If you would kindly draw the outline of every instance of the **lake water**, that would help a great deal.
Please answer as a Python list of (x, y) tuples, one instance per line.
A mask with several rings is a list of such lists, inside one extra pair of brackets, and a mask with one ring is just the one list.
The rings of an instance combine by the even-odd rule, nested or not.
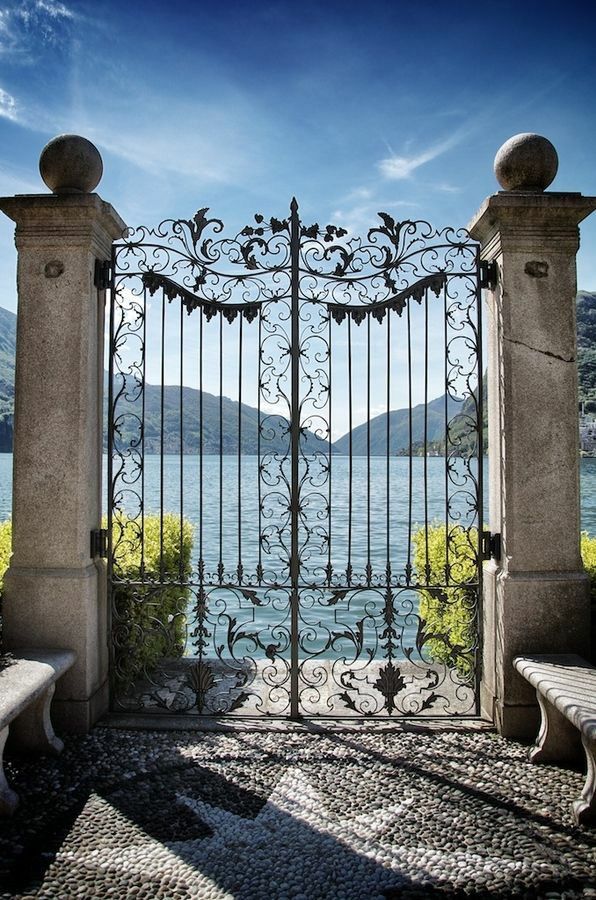
[[(580, 463), (581, 493), (581, 528), (592, 535), (596, 535), (596, 458), (581, 458)], [(12, 454), (0, 454), (0, 522), (10, 517), (12, 505), (11, 489), (12, 475)], [(156, 511), (159, 504), (158, 484), (154, 481), (152, 492), (147, 497), (147, 504)], [(373, 472), (377, 471), (380, 476), (376, 487), (381, 490), (385, 475), (382, 459), (375, 459), (373, 463)], [(406, 471), (407, 461), (403, 458), (395, 459), (395, 473), (400, 466)], [(157, 469), (158, 457), (148, 457), (148, 465)], [(215, 465), (217, 457), (205, 457), (206, 464)], [(431, 467), (443, 462), (439, 459), (429, 459), (428, 462)], [(230, 466), (235, 465), (235, 460), (230, 456), (223, 460)], [(193, 464), (187, 462), (189, 478), (193, 477)], [(487, 484), (488, 467), (486, 459), (484, 463), (485, 485)], [(215, 488), (215, 481), (204, 476), (205, 482)], [(104, 456), (104, 474), (108, 459)], [(414, 460), (415, 465), (420, 465), (421, 460)], [(211, 504), (212, 514), (216, 514), (212, 503)], [(339, 466), (339, 460), (335, 459), (334, 464)], [(171, 466), (171, 471), (173, 476), (175, 466)], [(194, 476), (196, 479), (196, 468), (194, 468)], [(177, 487), (175, 497), (178, 498)], [(175, 503), (171, 508), (176, 509)], [(175, 460), (175, 456), (169, 459)], [(438, 514), (442, 513), (442, 507)]]
[[(230, 710), (238, 700), (240, 682), (252, 685), (240, 707), (245, 714), (286, 714), (288, 708), (290, 636), (293, 632), (286, 566), (288, 554), (287, 490), (274, 467), (268, 478), (259, 477), (257, 457), (223, 457), (203, 457), (202, 489), (199, 459), (179, 456), (164, 457), (147, 456), (144, 464), (144, 507), (147, 514), (159, 512), (160, 506), (194, 524), (193, 568), (201, 552), (213, 586), (208, 588), (203, 625), (198, 621), (198, 590), (192, 590), (185, 611), (188, 643), (179, 670), (154, 673), (146, 686), (135, 689), (123, 708), (191, 709), (197, 701), (188, 688), (189, 678), (186, 668), (197, 657), (196, 628), (205, 626), (209, 637), (203, 653), (219, 686), (211, 690), (205, 708), (212, 713)], [(403, 577), (404, 567), (414, 554), (409, 539), (424, 522), (445, 521), (445, 461), (441, 458), (391, 458), (388, 471), (385, 458), (353, 458), (352, 493), (349, 489), (349, 458), (333, 457), (331, 473), (331, 548), (327, 540), (329, 480), (312, 466), (309, 487), (302, 492), (300, 547), (303, 580), (322, 587), (302, 587), (297, 622), (300, 646), (299, 696), (303, 712), (346, 715), (346, 696), (357, 712), (381, 711), (378, 687), (387, 657), (387, 643), (384, 575), (388, 557), (395, 577)], [(419, 647), (418, 594), (407, 588), (393, 591), (393, 659), (411, 668), (410, 680), (426, 678), (423, 688), (405, 691), (401, 711), (408, 714), (424, 701), (434, 713), (438, 694), (444, 699), (445, 710), (465, 714), (474, 709), (474, 689), (459, 682), (455, 673), (428, 669), (433, 660), (426, 645)], [(473, 479), (466, 481), (463, 461), (458, 460), (448, 483), (449, 521), (475, 526)], [(581, 459), (582, 529), (596, 535), (596, 459)], [(259, 590), (257, 604), (240, 589), (218, 587), (216, 572), (220, 559), (225, 569), (224, 583), (236, 584), (238, 560), (244, 567), (244, 585), (255, 579), (257, 564), (262, 563), (266, 580), (284, 587)], [(365, 567), (370, 564), (378, 590), (365, 587), (336, 595), (324, 585), (326, 565), (331, 562), (338, 585), (345, 584), (346, 561), (351, 561), (356, 580), (366, 585)], [(0, 521), (10, 516), (11, 455), (0, 453)], [(141, 481), (131, 472), (130, 484), (120, 483), (119, 503), (130, 515), (138, 509)], [(250, 678), (243, 668), (250, 659), (255, 668)], [(350, 495), (352, 527), (349, 533)], [(259, 543), (259, 533), (269, 538)]]

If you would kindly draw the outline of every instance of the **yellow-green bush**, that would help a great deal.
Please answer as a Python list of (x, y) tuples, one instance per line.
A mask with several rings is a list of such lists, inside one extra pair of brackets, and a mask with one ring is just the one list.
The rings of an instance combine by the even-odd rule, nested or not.
[[(121, 580), (150, 582), (136, 586), (116, 584), (113, 598), (114, 614), (112, 623), (116, 640), (116, 680), (129, 682), (143, 672), (150, 673), (160, 659), (167, 656), (181, 656), (184, 651), (186, 636), (186, 605), (189, 592), (182, 588), (167, 586), (168, 582), (187, 577), (189, 573), (193, 538), (192, 526), (187, 521), (183, 523), (182, 548), (180, 548), (180, 519), (173, 515), (165, 515), (163, 527), (163, 558), (160, 553), (160, 517), (156, 515), (144, 517), (144, 570), (141, 578), (141, 542), (138, 533), (138, 523), (127, 518), (115, 522), (113, 529), (117, 566), (115, 574)], [(3, 578), (10, 559), (12, 534), (11, 521), (0, 523), (0, 594), (2, 589)], [(167, 587), (161, 587), (160, 582), (162, 578)]]
[(10, 661), (10, 655), (2, 652), (2, 611), (1, 607), (2, 597), (2, 588), (4, 576), (9, 564), (11, 553), (12, 529), (12, 524), (10, 520), (0, 523), (0, 670), (8, 665)]
[[(114, 582), (112, 604), (112, 630), (115, 653), (115, 679), (121, 684), (131, 685), (139, 675), (150, 674), (161, 659), (182, 656), (186, 640), (186, 609), (190, 590), (175, 585), (175, 581), (187, 579), (190, 573), (193, 532), (191, 524), (184, 520), (181, 543), (180, 518), (168, 513), (163, 519), (163, 549), (160, 517), (156, 515), (144, 517), (143, 541), (139, 531), (140, 521), (119, 517), (113, 523)], [(137, 584), (118, 584), (119, 580)]]
[[(473, 591), (465, 588), (465, 583), (476, 581), (475, 561), (472, 549), (476, 545), (477, 534), (473, 528), (468, 536), (453, 525), (450, 530), (449, 553), (451, 567), (451, 580), (464, 586), (446, 589), (432, 586), (445, 583), (445, 569), (446, 557), (445, 546), (446, 528), (444, 524), (429, 527), (429, 590), (420, 591), (420, 615), (424, 622), (425, 644), (434, 660), (455, 667), (464, 677), (471, 675), (473, 668), (473, 655), (470, 649), (476, 642), (474, 610), (475, 595)], [(592, 537), (586, 532), (581, 533), (581, 553), (585, 570), (590, 577), (593, 635), (596, 627), (596, 537)], [(414, 564), (420, 582), (426, 579), (425, 529), (420, 529), (414, 536), (415, 553)]]
[(12, 524), (10, 520), (0, 523), (0, 592), (3, 584), (4, 575), (8, 567), (11, 553), (12, 529)]
[(581, 537), (581, 553), (584, 567), (591, 580), (591, 593), (592, 605), (596, 605), (596, 537), (592, 537), (586, 532), (582, 532)]
[(590, 577), (591, 609), (591, 660), (596, 663), (596, 537), (592, 537), (586, 532), (582, 532), (581, 537), (581, 554), (585, 570)]
[(446, 580), (445, 568), (447, 560), (446, 541), (447, 529), (445, 525), (432, 525), (428, 532), (428, 573), (426, 569), (427, 563), (425, 529), (420, 529), (414, 535), (414, 565), (419, 581), (429, 585), (429, 589), (420, 591), (419, 615), (424, 622), (424, 643), (434, 660), (456, 668), (465, 678), (473, 674), (474, 656), (472, 649), (477, 644), (476, 627), (476, 590), (465, 587), (466, 583), (477, 581), (477, 576), (474, 550), (477, 540), (477, 530), (472, 528), (468, 533), (454, 526), (449, 528), (449, 543), (450, 583), (458, 583), (458, 587), (444, 587)]

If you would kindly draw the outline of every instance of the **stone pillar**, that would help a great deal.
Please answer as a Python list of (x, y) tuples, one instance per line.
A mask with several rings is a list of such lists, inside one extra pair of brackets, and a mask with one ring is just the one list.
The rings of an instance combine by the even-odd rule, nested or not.
[(15, 399), (13, 499), (13, 554), (4, 584), (4, 641), (7, 650), (23, 647), (60, 648), (76, 650), (77, 663), (57, 684), (52, 716), (59, 729), (84, 733), (108, 707), (108, 669), (106, 579), (105, 562), (91, 557), (90, 533), (101, 526), (102, 427), (105, 292), (94, 287), (95, 260), (110, 260), (112, 241), (122, 235), (125, 225), (112, 207), (92, 191), (103, 174), (98, 150), (82, 137), (62, 136), (49, 143), (41, 155), (40, 170), (53, 195), (22, 195), (0, 199), (0, 209), (16, 223), (18, 302)]
[(502, 535), (501, 561), (491, 560), (484, 569), (484, 643), (482, 707), (506, 737), (535, 737), (539, 718), (533, 689), (513, 670), (512, 660), (517, 654), (571, 651), (587, 655), (590, 630), (589, 582), (583, 570), (580, 552), (579, 447), (576, 347), (576, 255), (579, 244), (579, 223), (596, 208), (596, 198), (574, 193), (543, 193), (556, 174), (558, 162), (554, 146), (537, 135), (516, 135), (496, 154), (495, 171), (504, 190), (487, 199), (468, 227), (472, 236), (480, 242), (482, 259), (497, 262), (497, 287), (488, 293), (489, 503), (491, 532)]

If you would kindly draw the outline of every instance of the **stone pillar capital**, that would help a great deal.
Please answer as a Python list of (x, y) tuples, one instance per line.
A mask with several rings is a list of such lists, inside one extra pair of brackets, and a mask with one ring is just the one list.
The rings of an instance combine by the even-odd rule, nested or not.
[(541, 193), (517, 191), (502, 191), (488, 197), (467, 226), (471, 236), (481, 244), (481, 254), (483, 259), (493, 259), (505, 250), (512, 252), (526, 252), (536, 249), (547, 249), (555, 253), (576, 253), (579, 245), (578, 224), (596, 209), (596, 197), (588, 197), (578, 193)]
[(83, 247), (91, 246), (98, 256), (108, 256), (112, 241), (121, 238), (127, 227), (114, 208), (97, 194), (88, 194), (58, 194), (18, 195), (0, 198), (0, 210), (16, 223), (15, 244), (19, 251), (30, 248), (46, 248), (62, 246)]

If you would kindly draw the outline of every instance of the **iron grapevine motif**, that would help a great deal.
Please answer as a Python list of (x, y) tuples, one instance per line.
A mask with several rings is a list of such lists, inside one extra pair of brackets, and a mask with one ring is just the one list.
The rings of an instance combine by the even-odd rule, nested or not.
[[(364, 240), (335, 225), (301, 224), (295, 199), (286, 219), (259, 215), (232, 238), (225, 237), (223, 222), (201, 207), (191, 219), (166, 220), (154, 229), (141, 226), (114, 248), (112, 286), (110, 445), (110, 579), (113, 595), (113, 642), (116, 669), (126, 674), (127, 643), (150, 641), (153, 630), (165, 627), (148, 614), (139, 626), (125, 621), (128, 607), (117, 602), (118, 588), (133, 588), (141, 606), (146, 584), (153, 593), (178, 587), (189, 599), (184, 612), (190, 657), (173, 666), (165, 659), (123, 685), (115, 701), (123, 709), (147, 708), (215, 715), (241, 711), (248, 715), (409, 715), (451, 706), (458, 716), (477, 705), (473, 660), (479, 647), (478, 630), (468, 646), (445, 629), (430, 628), (417, 604), (420, 591), (434, 598), (441, 589), (449, 604), (453, 590), (465, 590), (469, 622), (476, 622), (479, 585), (478, 523), (483, 482), (475, 450), (482, 419), (482, 398), (475, 389), (481, 367), (477, 246), (463, 229), (434, 230), (427, 222), (395, 219), (383, 211)], [(227, 322), (242, 354), (242, 326), (245, 321), (258, 333), (258, 404), (277, 411), (258, 420), (258, 545), (243, 553), (221, 538), (218, 557), (201, 551), (188, 573), (161, 573), (162, 585), (144, 575), (133, 584), (122, 567), (127, 554), (142, 552), (145, 544), (145, 460), (143, 407), (146, 377), (145, 329), (147, 296), (178, 307), (198, 323)], [(477, 578), (460, 583), (454, 576), (454, 540), (447, 538), (444, 585), (431, 584), (430, 563), (416, 571), (411, 554), (412, 503), (408, 513), (407, 551), (385, 549), (367, 521), (368, 556), (362, 560), (348, 553), (332, 559), (334, 511), (331, 494), (333, 455), (330, 450), (332, 326), (351, 349), (350, 325), (366, 325), (370, 377), (370, 332), (386, 335), (394, 312), (411, 349), (410, 315), (415, 303), (427, 313), (433, 303), (444, 317), (444, 391), (453, 401), (466, 394), (470, 411), (458, 417), (458, 430), (447, 420), (444, 477), (444, 521), (462, 535)], [(430, 645), (445, 644), (447, 661), (443, 666), (433, 662)], [(462, 434), (472, 438), (468, 455), (455, 455)], [(349, 549), (355, 527), (350, 514), (347, 529)], [(203, 330), (197, 352), (203, 366)], [(199, 513), (200, 543), (203, 547), (203, 515)], [(266, 444), (277, 438), (275, 453)], [(120, 520), (131, 527), (113, 529)]]

